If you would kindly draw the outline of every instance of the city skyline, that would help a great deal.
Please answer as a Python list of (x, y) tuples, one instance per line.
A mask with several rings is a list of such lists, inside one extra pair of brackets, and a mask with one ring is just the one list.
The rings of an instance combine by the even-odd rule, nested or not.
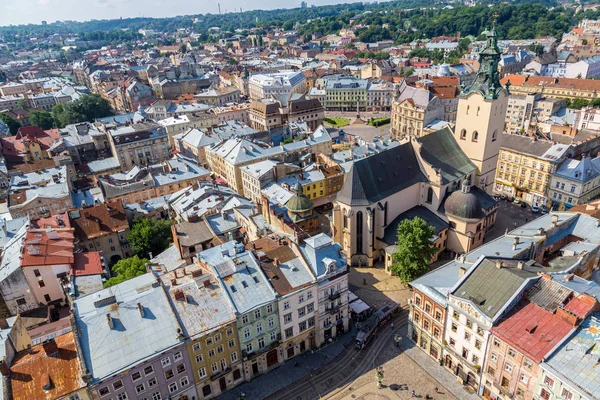
[[(12, 2), (4, 1), (0, 2), (0, 9), (7, 18), (0, 22), (0, 26), (32, 24), (39, 24), (43, 21), (50, 23), (57, 21), (76, 21), (81, 22), (96, 19), (110, 19), (144, 17), (160, 18), (212, 13), (219, 14), (217, 2), (203, 0), (199, 2), (189, 2), (185, 0), (154, 0), (150, 1), (138, 0), (86, 0), (82, 1), (74, 0), (24, 0), (19, 2)], [(235, 0), (228, 2), (221, 2), (221, 13), (230, 12), (248, 11), (260, 9), (267, 10), (282, 8), (300, 8), (300, 1), (294, 0), (279, 1), (271, 0), (256, 3), (245, 0)], [(326, 5), (357, 2), (357, 0), (318, 0), (309, 2), (307, 6), (316, 5)]]

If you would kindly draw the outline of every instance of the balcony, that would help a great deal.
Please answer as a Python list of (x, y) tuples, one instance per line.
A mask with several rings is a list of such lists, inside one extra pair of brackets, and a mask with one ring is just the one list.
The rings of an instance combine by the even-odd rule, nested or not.
[(329, 296), (329, 300), (333, 300), (331, 301), (338, 299), (340, 296), (340, 292), (334, 292), (336, 293), (331, 293)]
[(327, 308), (326, 307), (326, 312), (330, 314), (337, 314), (339, 312), (340, 308), (339, 306), (335, 306)]

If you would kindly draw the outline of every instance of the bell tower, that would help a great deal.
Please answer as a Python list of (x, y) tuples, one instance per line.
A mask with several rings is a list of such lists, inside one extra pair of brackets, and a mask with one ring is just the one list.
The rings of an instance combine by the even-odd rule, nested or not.
[(469, 87), (463, 87), (459, 98), (455, 131), (455, 138), (463, 151), (477, 167), (476, 179), (474, 185), (489, 193), (493, 190), (498, 157), (505, 120), (509, 90), (500, 84), (498, 68), (501, 52), (498, 47), (495, 29), (483, 32), (487, 38), (487, 42), (484, 48), (480, 53), (480, 66), (474, 81)]

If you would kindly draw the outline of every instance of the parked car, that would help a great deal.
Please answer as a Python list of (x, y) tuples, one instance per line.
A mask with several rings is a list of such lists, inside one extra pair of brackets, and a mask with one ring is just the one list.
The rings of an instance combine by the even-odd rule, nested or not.
[(540, 210), (538, 206), (534, 205), (532, 205), (531, 209), (532, 213), (536, 214), (540, 212)]
[(522, 208), (526, 208), (527, 207), (527, 203), (523, 202), (521, 202), (520, 205)]
[(520, 204), (521, 202), (522, 201), (518, 198), (515, 198), (513, 201), (514, 204)]
[(501, 194), (500, 197), (502, 200), (506, 200), (507, 198), (508, 197), (504, 194)]
[(543, 215), (548, 214), (549, 211), (548, 210), (546, 207), (543, 207), (540, 209), (540, 213)]

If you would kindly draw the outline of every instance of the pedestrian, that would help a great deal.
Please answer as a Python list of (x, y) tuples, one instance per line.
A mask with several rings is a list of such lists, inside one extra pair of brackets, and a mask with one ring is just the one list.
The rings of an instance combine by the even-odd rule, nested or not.
[(394, 323), (392, 322), (391, 322), (391, 327), (392, 331), (394, 327)]
[(416, 396), (415, 390), (412, 390), (411, 394), (411, 398), (417, 397)]
[(434, 387), (436, 388), (434, 389), (437, 394), (438, 392), (438, 387)]

